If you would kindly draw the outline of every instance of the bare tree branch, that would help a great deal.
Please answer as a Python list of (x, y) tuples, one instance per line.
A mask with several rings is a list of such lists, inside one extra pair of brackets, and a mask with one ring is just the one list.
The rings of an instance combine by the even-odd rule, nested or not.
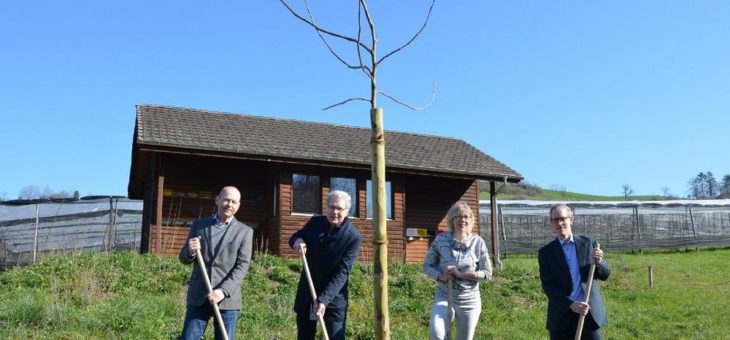
[[(350, 64), (337, 54), (327, 41), (322, 34), (322, 31), (315, 22), (310, 8), (307, 0), (304, 0), (305, 7), (309, 17), (309, 21), (315, 28), (315, 30), (320, 38), (332, 55), (347, 67), (351, 69), (362, 69), (363, 66), (361, 62), (360, 65), (352, 65)], [(358, 54), (359, 52), (359, 36), (355, 44), (358, 44)]]
[(353, 97), (355, 98), (350, 98), (332, 105), (331, 105), (321, 109), (323, 110), (327, 110), (347, 103), (347, 102), (360, 100), (361, 101), (370, 101), (369, 99), (362, 97)]
[(387, 54), (379, 60), (377, 62), (378, 65), (380, 63), (390, 56), (406, 47), (416, 39), (426, 27), (435, 4), (435, 0), (432, 0), (432, 2), (429, 8), (428, 13), (426, 17), (422, 26), (407, 43), (396, 49)]
[(432, 92), (432, 96), (430, 102), (425, 105), (426, 106), (419, 107), (415, 107), (407, 104), (403, 102), (391, 95), (387, 93), (382, 91), (378, 91), (378, 94), (380, 94), (390, 99), (396, 103), (415, 111), (428, 109), (433, 103), (435, 101), (436, 91), (436, 86), (434, 81)]
[[(361, 70), (370, 79), (371, 85), (371, 90), (370, 99), (366, 99), (361, 97), (353, 97), (321, 109), (327, 110), (347, 103), (351, 101), (360, 101), (358, 100), (370, 101), (372, 109), (377, 107), (377, 95), (381, 94), (394, 102), (412, 110), (424, 110), (431, 106), (435, 99), (436, 88), (434, 83), (431, 100), (429, 103), (422, 107), (416, 107), (408, 104), (385, 92), (377, 90), (377, 83), (376, 79), (377, 69), (380, 63), (392, 55), (410, 45), (426, 28), (436, 0), (432, 1), (422, 25), (418, 30), (405, 44), (390, 52), (378, 60), (377, 57), (377, 45), (378, 41), (374, 23), (365, 0), (359, 0), (358, 13), (358, 17), (357, 38), (352, 38), (347, 36), (332, 32), (319, 26), (315, 21), (308, 0), (303, 0), (309, 19), (299, 14), (288, 4), (286, 0), (279, 0), (292, 15), (314, 28), (320, 38), (326, 47), (334, 57), (348, 68)], [(357, 51), (358, 65), (351, 64), (337, 53), (324, 36), (325, 34), (335, 38), (338, 38), (355, 44)], [(363, 11), (370, 30), (372, 47), (367, 46), (362, 40), (362, 15)], [(371, 58), (369, 66), (364, 63), (362, 51), (363, 49)]]
[(371, 67), (372, 67), (370, 79), (371, 81), (371, 92), (370, 97), (371, 109), (377, 108), (377, 79), (376, 77), (378, 64), (377, 63), (377, 43), (378, 41), (375, 29), (374, 23), (370, 15), (369, 10), (365, 1), (363, 0), (359, 0), (360, 5), (364, 12), (368, 23), (371, 34), (371, 41), (372, 47), (370, 51), (371, 61)]
[(371, 74), (371, 70), (366, 66), (363, 64), (362, 55), (360, 49), (360, 45), (362, 29), (362, 21), (361, 17), (362, 13), (362, 7), (359, 3), (358, 6), (358, 27), (357, 38), (358, 42), (357, 49), (357, 53), (359, 62), (362, 67), (363, 72), (367, 75), (370, 80), (373, 81), (373, 74)]
[(370, 52), (369, 47), (361, 43), (353, 38), (338, 34), (322, 28), (311, 22), (297, 13), (297, 12), (292, 9), (285, 0), (279, 0), (295, 17), (306, 23), (312, 27), (316, 30), (328, 35), (339, 38), (344, 40), (358, 44), (367, 51)]

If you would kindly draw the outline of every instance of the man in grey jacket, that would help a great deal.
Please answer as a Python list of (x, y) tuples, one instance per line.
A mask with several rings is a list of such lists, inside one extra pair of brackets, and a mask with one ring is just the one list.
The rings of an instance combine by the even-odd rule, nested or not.
[[(234, 216), (240, 206), (241, 195), (238, 189), (231, 186), (223, 188), (215, 200), (217, 213), (210, 217), (197, 220), (193, 222), (186, 242), (179, 253), (179, 260), (186, 265), (196, 261), (196, 250), (200, 250), (207, 269), (213, 291), (209, 293), (199, 266), (194, 264), (187, 294), (187, 304), (182, 339), (200, 339), (204, 333), (209, 319), (214, 315), (212, 304), (218, 304), (229, 339), (234, 339), (236, 322), (242, 305), (241, 284), (248, 270), (252, 253), (253, 228), (236, 220)], [(222, 333), (215, 321), (215, 339), (222, 339)]]

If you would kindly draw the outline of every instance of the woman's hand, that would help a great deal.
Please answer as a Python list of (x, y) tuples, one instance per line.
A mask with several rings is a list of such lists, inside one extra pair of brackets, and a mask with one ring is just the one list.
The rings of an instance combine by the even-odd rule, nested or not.
[(438, 276), (438, 280), (443, 282), (447, 282), (449, 280), (453, 279), (457, 271), (455, 266), (446, 266), (445, 270)]

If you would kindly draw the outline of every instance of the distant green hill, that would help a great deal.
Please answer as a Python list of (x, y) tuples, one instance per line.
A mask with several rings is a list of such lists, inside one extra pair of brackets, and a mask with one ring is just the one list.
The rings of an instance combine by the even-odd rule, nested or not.
[[(520, 183), (516, 184), (507, 184), (499, 193), (497, 197), (500, 200), (527, 200), (550, 201), (623, 201), (627, 200), (624, 196), (606, 196), (586, 194), (557, 190), (544, 189), (532, 184), (526, 183)], [(676, 199), (676, 197), (668, 197), (656, 195), (631, 195), (628, 200), (636, 200), (642, 201)], [(480, 194), (480, 199), (485, 200), (489, 200), (489, 185), (481, 185), (482, 191)]]

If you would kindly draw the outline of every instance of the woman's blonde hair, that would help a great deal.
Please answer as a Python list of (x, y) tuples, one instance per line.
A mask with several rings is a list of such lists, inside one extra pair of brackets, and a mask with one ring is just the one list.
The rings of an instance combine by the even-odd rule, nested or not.
[(472, 227), (474, 226), (474, 215), (469, 205), (462, 201), (460, 201), (453, 204), (447, 213), (447, 220), (448, 230), (452, 233), (454, 229), (454, 223), (453, 221), (455, 217), (464, 215), (469, 217), (469, 226)]

